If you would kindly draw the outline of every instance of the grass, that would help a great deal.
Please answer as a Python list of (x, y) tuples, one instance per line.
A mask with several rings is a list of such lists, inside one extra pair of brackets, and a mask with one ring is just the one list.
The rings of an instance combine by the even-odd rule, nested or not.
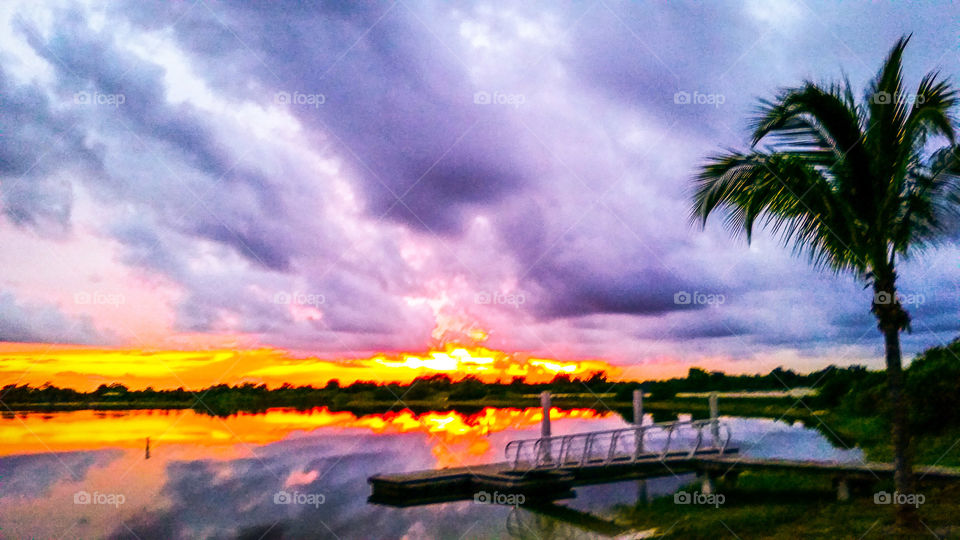
[[(835, 444), (842, 447), (858, 447), (862, 449), (868, 461), (883, 462), (892, 462), (893, 451), (890, 441), (889, 427), (884, 418), (877, 416), (869, 417), (855, 416), (838, 411), (813, 416), (814, 421), (806, 424), (819, 430)], [(916, 435), (913, 441), (913, 451), (915, 463), (919, 465), (934, 465), (960, 467), (960, 428), (951, 428), (939, 433)]]
[[(837, 502), (831, 476), (789, 472), (743, 472), (734, 487), (719, 487), (726, 500), (719, 507), (675, 504), (672, 495), (622, 510), (619, 518), (638, 530), (656, 528), (661, 535), (670, 538), (760, 538), (783, 539), (806, 538), (960, 538), (960, 484), (921, 485), (919, 491), (927, 500), (918, 510), (923, 524), (922, 530), (910, 534), (895, 531), (893, 506), (874, 503), (873, 493), (882, 490), (892, 494), (894, 490), (891, 481), (878, 482), (866, 492), (855, 492), (849, 502)], [(721, 400), (721, 413), (743, 416), (756, 411), (767, 417), (803, 420), (809, 427), (817, 429), (835, 444), (844, 447), (861, 447), (868, 461), (889, 462), (892, 458), (888, 423), (880, 416), (856, 416), (842, 410), (816, 412), (802, 404), (766, 403), (757, 411), (743, 400)], [(960, 427), (937, 434), (916, 437), (914, 444), (915, 463), (921, 465), (960, 466)], [(693, 485), (686, 488), (690, 492), (698, 490), (699, 486)]]
[[(697, 539), (740, 538), (745, 540), (751, 538), (789, 539), (802, 538), (890, 538), (931, 537), (960, 538), (960, 527), (954, 526), (960, 513), (960, 486), (954, 485), (923, 489), (926, 499), (919, 509), (921, 519), (927, 528), (913, 536), (895, 532), (893, 506), (874, 503), (873, 492), (857, 494), (848, 502), (838, 502), (829, 476), (766, 472), (760, 473), (743, 472), (735, 487), (720, 487), (718, 493), (725, 498), (719, 506), (700, 504), (675, 504), (673, 495), (656, 499), (650, 503), (620, 509), (616, 520), (639, 530), (654, 528), (664, 537)], [(889, 482), (877, 484), (876, 490), (894, 491)], [(700, 488), (691, 484), (685, 491), (692, 492)]]

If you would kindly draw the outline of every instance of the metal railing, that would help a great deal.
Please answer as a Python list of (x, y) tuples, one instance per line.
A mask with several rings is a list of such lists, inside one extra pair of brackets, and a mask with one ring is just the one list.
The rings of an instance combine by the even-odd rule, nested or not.
[(515, 440), (508, 443), (505, 449), (506, 460), (515, 469), (551, 469), (629, 463), (654, 457), (662, 460), (672, 454), (686, 452), (686, 457), (693, 457), (697, 452), (711, 450), (724, 454), (729, 444), (731, 433), (727, 425), (715, 420), (699, 420), (661, 423), (610, 430), (566, 435), (535, 439)]

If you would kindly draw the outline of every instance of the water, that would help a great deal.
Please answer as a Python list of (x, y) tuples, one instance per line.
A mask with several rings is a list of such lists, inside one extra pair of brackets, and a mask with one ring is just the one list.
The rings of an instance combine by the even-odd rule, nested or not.
[[(377, 538), (479, 538), (596, 537), (618, 505), (635, 504), (639, 492), (636, 481), (577, 488), (577, 498), (560, 502), (575, 518), (580, 511), (598, 519), (592, 526), (570, 524), (513, 507), (460, 502), (400, 509), (366, 503), (370, 492), (366, 479), (376, 473), (480, 464), (503, 459), (503, 446), (511, 439), (539, 436), (540, 409), (487, 409), (471, 415), (449, 412), (361, 415), (317, 409), (307, 413), (280, 409), (219, 419), (189, 411), (155, 411), (27, 413), (7, 414), (0, 421), (0, 538)], [(745, 456), (856, 461), (863, 458), (859, 451), (834, 448), (817, 430), (767, 419), (725, 418)], [(551, 413), (554, 435), (627, 426), (619, 415), (584, 409)], [(668, 494), (693, 477), (684, 475), (647, 481), (647, 496)]]

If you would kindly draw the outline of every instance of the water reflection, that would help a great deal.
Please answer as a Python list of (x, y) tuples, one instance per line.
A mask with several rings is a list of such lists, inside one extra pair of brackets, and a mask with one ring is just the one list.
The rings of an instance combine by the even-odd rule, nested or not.
[[(85, 411), (54, 413), (21, 413), (4, 417), (0, 424), (0, 455), (112, 448), (140, 448), (148, 438), (154, 448), (177, 444), (197, 445), (205, 448), (224, 447), (229, 458), (231, 447), (239, 443), (243, 445), (263, 445), (283, 439), (296, 432), (307, 432), (323, 428), (331, 430), (361, 429), (377, 434), (398, 434), (416, 432), (430, 435), (438, 467), (480, 463), (493, 459), (490, 435), (509, 430), (525, 429), (540, 424), (543, 412), (538, 408), (512, 409), (485, 408), (472, 414), (451, 411), (416, 414), (408, 410), (359, 416), (347, 411), (334, 412), (324, 407), (305, 412), (292, 409), (272, 409), (264, 413), (240, 413), (224, 418), (210, 416), (187, 410)], [(602, 420), (616, 416), (591, 409), (562, 410), (554, 407), (550, 415), (552, 420)]]
[[(0, 503), (0, 535), (12, 538), (383, 538), (591, 537), (617, 532), (606, 528), (616, 506), (636, 503), (640, 487), (636, 481), (576, 488), (576, 498), (560, 501), (558, 507), (516, 509), (467, 501), (401, 509), (367, 504), (370, 489), (365, 479), (375, 473), (484, 463), (500, 459), (506, 441), (539, 433), (540, 409), (487, 409), (471, 415), (451, 411), (416, 414), (409, 411), (364, 416), (319, 409), (307, 413), (274, 409), (264, 414), (242, 414), (222, 419), (185, 411), (142, 411), (115, 413), (84, 411), (49, 414), (21, 414), (0, 421)], [(792, 454), (837, 459), (850, 458), (849, 452), (835, 450), (815, 430), (768, 420), (729, 418), (737, 440), (754, 455), (786, 450)], [(621, 416), (586, 410), (550, 411), (555, 433), (562, 434), (626, 426)], [(689, 477), (647, 479), (646, 498), (671, 493)], [(279, 492), (295, 495), (323, 495), (322, 504), (278, 504), (274, 499)], [(103, 504), (109, 495), (123, 495), (122, 504)], [(80, 492), (89, 494), (93, 502), (74, 503)], [(147, 436), (150, 460), (145, 459)]]

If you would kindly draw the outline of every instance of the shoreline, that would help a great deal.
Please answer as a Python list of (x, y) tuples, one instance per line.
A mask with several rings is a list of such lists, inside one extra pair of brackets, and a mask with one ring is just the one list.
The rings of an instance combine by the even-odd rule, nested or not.
[[(0, 401), (6, 415), (22, 412), (62, 412), (88, 410), (118, 411), (129, 410), (193, 410), (217, 413), (261, 412), (275, 408), (292, 408), (306, 411), (314, 408), (325, 407), (332, 411), (357, 411), (367, 413), (385, 413), (407, 409), (417, 412), (454, 410), (464, 412), (477, 412), (485, 408), (540, 408), (539, 397), (517, 396), (508, 398), (403, 400), (355, 400), (343, 401), (336, 399), (297, 401), (280, 400), (230, 404), (226, 406), (215, 401), (199, 401), (195, 399), (180, 401), (87, 401), (7, 403)], [(720, 411), (722, 416), (777, 418), (800, 420), (817, 416), (826, 411), (813, 411), (802, 404), (802, 400), (789, 397), (728, 397), (720, 400)], [(644, 401), (644, 412), (653, 414), (655, 418), (660, 415), (691, 414), (696, 418), (706, 418), (710, 412), (707, 399), (690, 397), (658, 401)], [(589, 395), (574, 397), (554, 397), (551, 406), (562, 409), (587, 409), (614, 412), (632, 419), (632, 403), (628, 401), (599, 398)]]

